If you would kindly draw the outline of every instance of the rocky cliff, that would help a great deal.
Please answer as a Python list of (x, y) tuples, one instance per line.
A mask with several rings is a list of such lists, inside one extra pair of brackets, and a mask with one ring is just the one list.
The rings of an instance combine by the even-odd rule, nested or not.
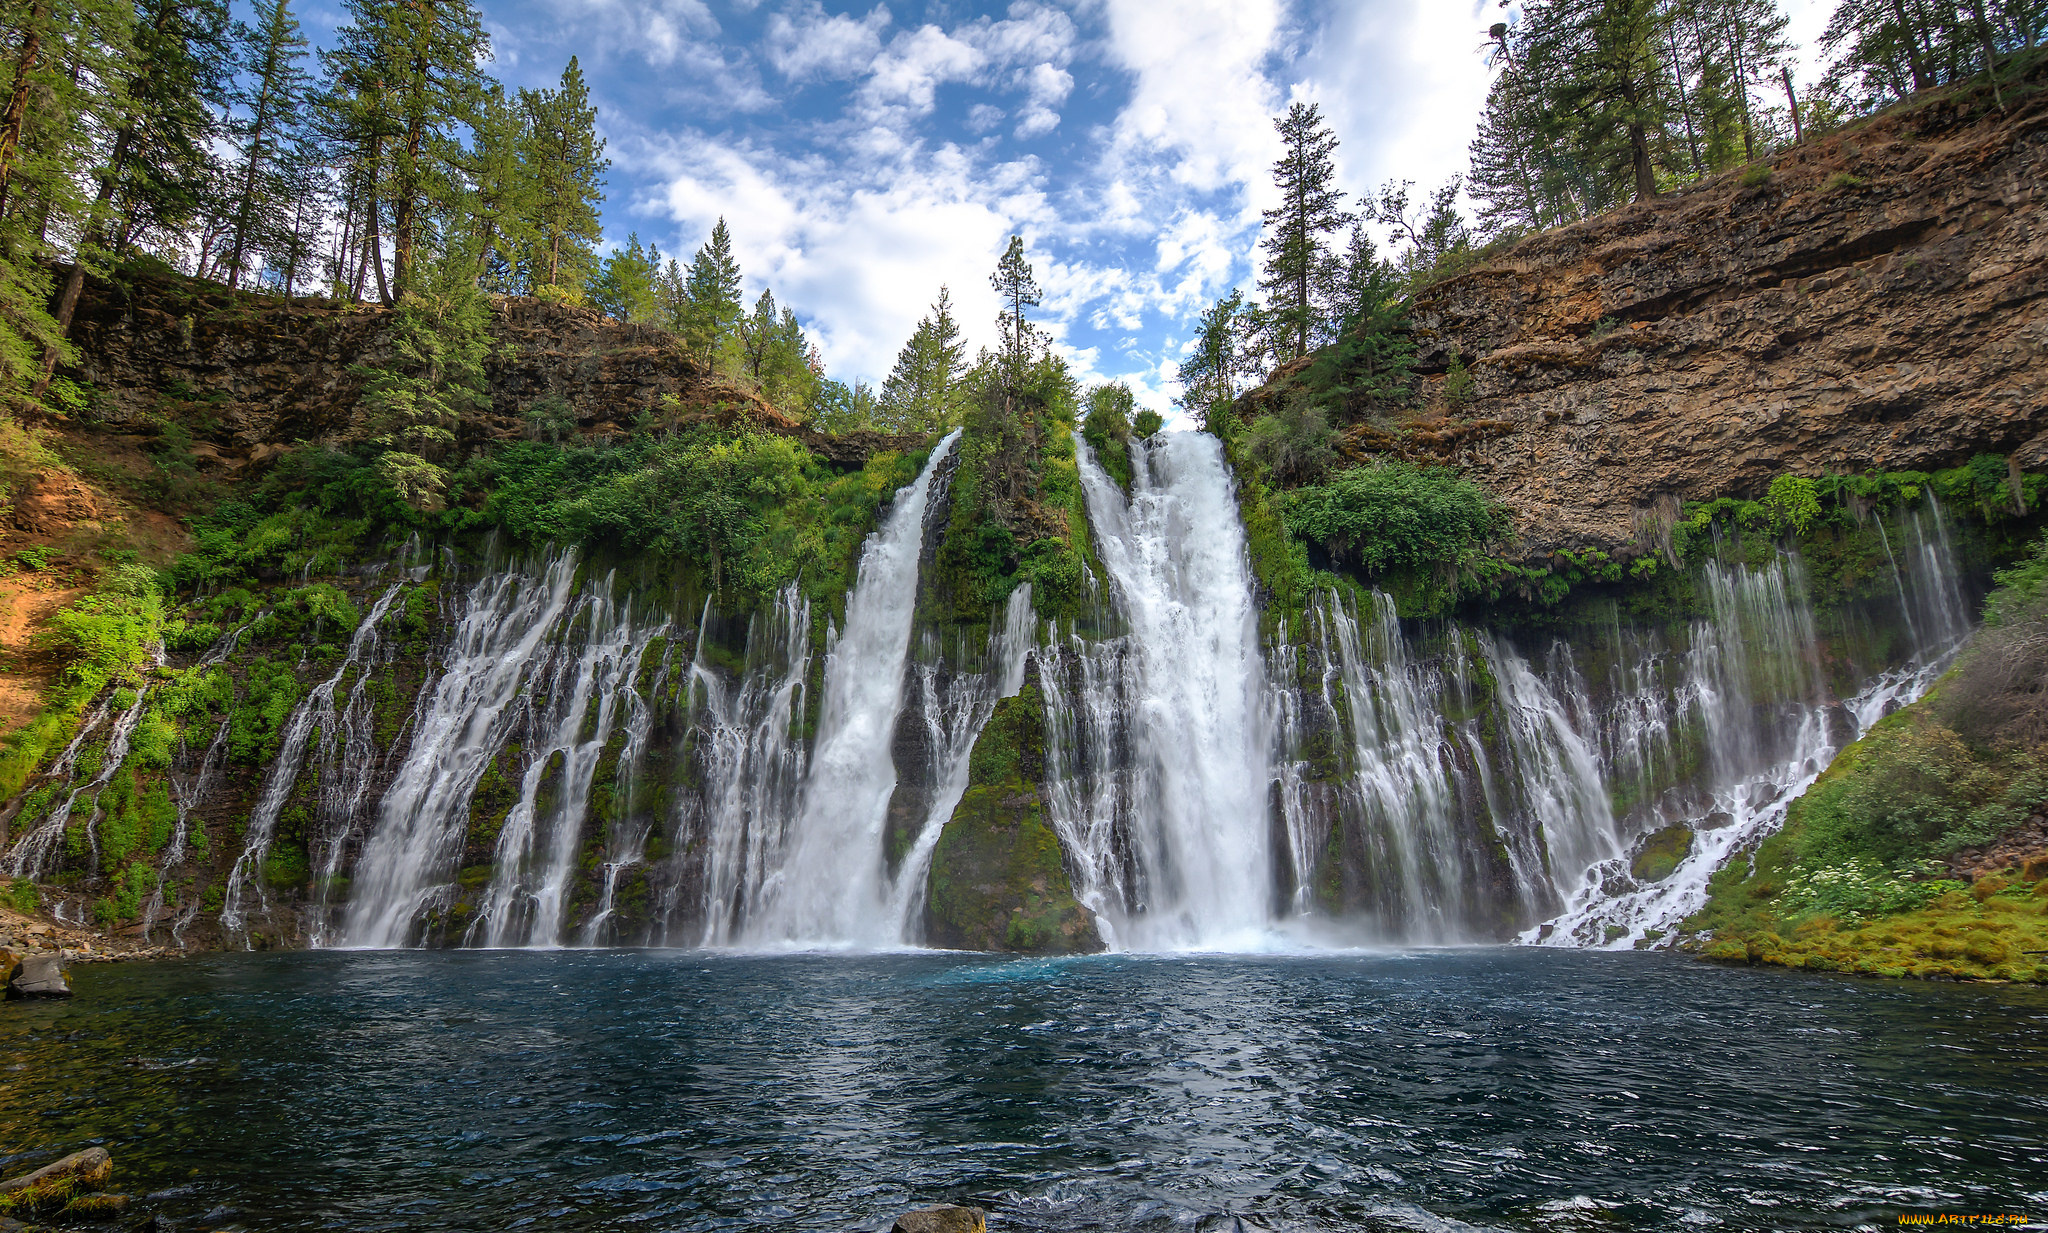
[(2009, 91), (2003, 112), (1984, 93), (1962, 92), (1903, 107), (1789, 151), (1768, 166), (1730, 172), (1690, 189), (1538, 235), (1418, 297), (1413, 315), (1422, 368), (1443, 373), (1455, 351), (1476, 380), (1476, 399), (1410, 434), (1410, 443), (1450, 461), (1510, 503), (1525, 554), (1585, 546), (1623, 550), (1683, 501), (1759, 495), (1775, 474), (1937, 469), (1985, 452), (2011, 453), (2016, 469), (2048, 466), (2048, 93), (2038, 68), (2027, 92)]
[[(288, 302), (177, 278), (128, 273), (116, 284), (90, 280), (73, 330), (81, 360), (74, 374), (96, 394), (89, 417), (115, 427), (145, 423), (172, 402), (227, 471), (296, 442), (337, 439), (352, 431), (363, 381), (361, 367), (386, 360), (391, 313), (383, 307), (302, 297)], [(505, 439), (524, 433), (523, 412), (550, 395), (567, 401), (583, 434), (612, 434), (668, 404), (682, 417), (745, 418), (768, 430), (795, 438), (830, 462), (856, 466), (877, 449), (903, 449), (911, 440), (868, 431), (832, 436), (811, 430), (767, 404), (751, 388), (714, 374), (664, 329), (616, 321), (590, 309), (525, 297), (498, 297), (492, 301), (492, 352), (486, 366), (492, 403), (489, 413), (462, 426), (470, 440)]]

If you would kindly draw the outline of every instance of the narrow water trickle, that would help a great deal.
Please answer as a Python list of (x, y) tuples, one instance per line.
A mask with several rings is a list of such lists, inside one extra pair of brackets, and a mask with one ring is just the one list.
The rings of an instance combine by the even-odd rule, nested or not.
[[(269, 904), (265, 866), (280, 816), (297, 783), (312, 739), (329, 748), (323, 762), (329, 774), (322, 787), (356, 801), (367, 788), (369, 720), (365, 667), (373, 658), (380, 641), (378, 629), (404, 584), (403, 580), (390, 584), (353, 632), (347, 653), (333, 674), (310, 691), (288, 718), (280, 739), (279, 749), (245, 829), (245, 848), (228, 875), (220, 923), (224, 934), (242, 934), (247, 947), (247, 919), (253, 896), (255, 908), (268, 913)], [(342, 723), (335, 705), (335, 693), (353, 673), (353, 686), (343, 708), (350, 722)]]

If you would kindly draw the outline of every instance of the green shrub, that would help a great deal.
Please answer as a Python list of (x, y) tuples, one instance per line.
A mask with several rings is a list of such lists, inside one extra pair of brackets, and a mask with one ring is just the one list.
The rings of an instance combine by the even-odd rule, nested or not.
[(1457, 349), (1453, 348), (1449, 364), (1442, 386), (1442, 395), (1445, 403), (1454, 408), (1465, 407), (1475, 398), (1476, 386)]
[(1774, 176), (1774, 169), (1766, 164), (1757, 164), (1746, 169), (1741, 177), (1741, 184), (1745, 187), (1759, 187), (1770, 182)]
[(1243, 436), (1243, 454), (1277, 485), (1285, 487), (1319, 483), (1339, 461), (1334, 446), (1337, 435), (1325, 410), (1305, 397), (1298, 396), (1287, 399), (1279, 408), (1255, 421)]
[(1132, 433), (1141, 439), (1149, 439), (1162, 430), (1164, 421), (1157, 411), (1148, 408), (1139, 411), (1132, 421)]
[(1850, 924), (1869, 917), (1917, 909), (1949, 891), (1963, 888), (1964, 883), (1948, 880), (1911, 881), (1892, 874), (1870, 859), (1855, 859), (1804, 871), (1787, 879), (1778, 893), (1779, 904), (1787, 917), (1826, 915)]
[(1804, 535), (1821, 513), (1815, 480), (1784, 473), (1772, 480), (1762, 504), (1776, 529)]
[(1401, 461), (1345, 470), (1325, 484), (1301, 489), (1285, 496), (1282, 511), (1287, 530), (1305, 541), (1320, 544), (1334, 557), (1354, 564), (1367, 573), (1465, 562), (1507, 529), (1507, 512), (1486, 490), (1445, 468), (1420, 468)]

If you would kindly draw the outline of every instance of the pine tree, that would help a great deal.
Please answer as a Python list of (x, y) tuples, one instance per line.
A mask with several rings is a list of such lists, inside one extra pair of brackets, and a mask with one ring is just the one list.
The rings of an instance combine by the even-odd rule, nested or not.
[(1178, 368), (1177, 378), (1184, 389), (1176, 404), (1205, 421), (1211, 409), (1234, 402), (1240, 391), (1240, 378), (1256, 375), (1256, 365), (1249, 353), (1251, 330), (1241, 292), (1234, 291), (1205, 312), (1198, 323), (1193, 350)]
[(239, 151), (239, 166), (235, 169), (226, 251), (219, 267), (231, 288), (238, 285), (253, 255), (294, 230), (295, 191), (306, 185), (286, 164), (296, 149), (312, 78), (301, 65), (309, 46), (286, 0), (252, 0), (256, 24), (234, 23), (235, 66), (246, 78), (228, 94), (234, 113), (226, 128)]
[(1668, 114), (1661, 88), (1664, 68), (1660, 55), (1669, 14), (1666, 0), (1550, 0), (1529, 10), (1545, 27), (1527, 51), (1531, 68), (1548, 92), (1547, 123), (1615, 183), (1627, 185), (1637, 201), (1658, 195), (1655, 150)]
[[(114, 126), (106, 159), (94, 174), (100, 188), (87, 216), (54, 316), (57, 333), (67, 336), (88, 268), (124, 254), (139, 238), (167, 238), (200, 212), (208, 185), (217, 180), (210, 142), (215, 130), (214, 104), (221, 102), (227, 64), (223, 52), (228, 11), (220, 0), (146, 0), (137, 7), (121, 84), (108, 112)], [(45, 351), (43, 368), (29, 396), (40, 401), (62, 356), (54, 346)]]
[(634, 232), (626, 247), (614, 251), (605, 261), (589, 286), (588, 294), (591, 305), (621, 321), (648, 324), (659, 320), (655, 283), (659, 272), (661, 255), (658, 248), (644, 248)]
[(819, 431), (838, 434), (877, 427), (879, 423), (877, 401), (874, 390), (863, 381), (851, 386), (831, 378), (822, 378), (811, 405), (809, 423)]
[(966, 364), (966, 345), (951, 311), (950, 292), (943, 285), (939, 296), (905, 344), (883, 385), (879, 399), (879, 415), (897, 432), (933, 432), (957, 424), (964, 408), (962, 379)]
[(717, 222), (707, 242), (696, 253), (682, 284), (687, 301), (680, 331), (688, 348), (709, 367), (737, 329), (743, 310), (740, 296), (741, 274), (733, 253), (729, 231), (722, 216)]
[(1297, 102), (1275, 124), (1286, 151), (1273, 168), (1281, 203), (1263, 213), (1268, 233), (1261, 245), (1267, 255), (1259, 288), (1267, 294), (1267, 316), (1281, 351), (1292, 358), (1307, 354), (1318, 318), (1313, 292), (1328, 254), (1322, 237), (1349, 224), (1353, 218), (1342, 209), (1344, 195), (1335, 185), (1334, 153), (1338, 139), (1324, 124), (1317, 105)]
[(1003, 306), (998, 319), (1001, 347), (1001, 358), (1011, 379), (1019, 381), (1036, 349), (1036, 328), (1025, 318), (1024, 309), (1041, 304), (1042, 293), (1036, 282), (1020, 236), (1012, 235), (990, 281)]
[(596, 135), (595, 116), (577, 58), (571, 57), (555, 90), (520, 91), (520, 102), (527, 115), (525, 158), (532, 176), (534, 200), (531, 219), (537, 249), (530, 263), (535, 285), (580, 287), (601, 234), (597, 209), (609, 160), (604, 157), (605, 141)]
[(465, 0), (344, 0), (351, 22), (336, 34), (337, 47), (328, 63), (340, 66), (338, 79), (374, 140), (373, 162), (377, 176), (369, 218), (376, 220), (379, 206), (388, 209), (391, 226), (392, 278), (383, 291), (387, 299), (404, 296), (423, 283), (419, 266), (431, 255), (462, 200), (461, 155), (455, 129), (475, 115), (483, 82), (477, 63), (488, 55), (489, 42), (476, 9)]
[(475, 277), (491, 290), (502, 292), (526, 291), (518, 265), (534, 241), (533, 219), (537, 205), (534, 180), (522, 155), (527, 140), (526, 111), (508, 96), (500, 84), (493, 82), (482, 92), (471, 126), (472, 140), (463, 162), (469, 188), (464, 241), (462, 246)]
[(91, 136), (120, 127), (122, 98), (116, 87), (128, 70), (133, 9), (125, 0), (45, 0), (10, 6), (0, 50), (0, 404), (27, 415), (41, 411), (42, 383), (32, 395), (28, 386), (52, 365), (73, 359), (65, 332), (50, 312), (52, 229), (77, 235), (88, 209), (81, 187), (99, 153)]

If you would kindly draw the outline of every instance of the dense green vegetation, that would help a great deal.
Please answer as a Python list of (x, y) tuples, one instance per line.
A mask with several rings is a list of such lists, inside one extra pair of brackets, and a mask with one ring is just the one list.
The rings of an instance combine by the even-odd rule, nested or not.
[[(1950, 673), (1920, 702), (1886, 718), (1838, 757), (1817, 783), (1791, 808), (1785, 828), (1765, 842), (1750, 865), (1737, 861), (1713, 879), (1711, 901), (1685, 927), (1711, 933), (1709, 957), (1885, 975), (1948, 975), (2048, 981), (2048, 969), (2034, 953), (2048, 950), (2048, 859), (1970, 857), (2048, 808), (2048, 713), (2041, 684), (2048, 665), (2048, 538), (2026, 560), (1999, 575), (2000, 587), (1986, 604), (1987, 625)], [(1957, 875), (1964, 867), (1977, 874), (1971, 882)]]

